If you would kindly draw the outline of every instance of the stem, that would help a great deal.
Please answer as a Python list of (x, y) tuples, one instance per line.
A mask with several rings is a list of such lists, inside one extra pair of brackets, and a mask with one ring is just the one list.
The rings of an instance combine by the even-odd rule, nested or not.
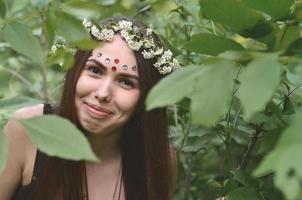
[(13, 22), (19, 21), (21, 20), (30, 19), (37, 16), (37, 12), (32, 12), (27, 15), (20, 16), (8, 18), (4, 20), (1, 20), (0, 22), (0, 26)]
[(48, 87), (47, 67), (46, 61), (45, 60), (47, 52), (48, 46), (45, 35), (45, 31), (44, 26), (43, 26), (45, 22), (45, 18), (42, 12), (40, 15), (42, 22), (42, 30), (40, 39), (40, 43), (42, 48), (43, 54), (44, 59), (43, 60), (41, 72), (42, 76), (42, 86), (43, 100), (46, 100), (44, 101), (49, 102)]
[(177, 128), (179, 126), (178, 122), (177, 111), (177, 107), (175, 103), (173, 106), (174, 116), (174, 121)]
[(183, 193), (183, 200), (187, 200), (189, 198), (187, 197), (188, 195), (191, 183), (192, 177), (193, 163), (193, 159), (194, 158), (190, 157), (187, 164), (188, 164), (187, 171), (188, 172), (186, 177), (185, 179)]
[(14, 76), (16, 77), (22, 82), (26, 85), (30, 87), (33, 85), (33, 84), (20, 74), (17, 72), (10, 69), (5, 68), (1, 66), (0, 65), (0, 70), (4, 70), (8, 72)]
[[(233, 105), (235, 93), (237, 92), (236, 83), (234, 83), (234, 86), (232, 92), (232, 97), (229, 107), (227, 115), (227, 135), (229, 135), (230, 121), (231, 110)], [(242, 68), (241, 66), (240, 66), (236, 76), (235, 80), (238, 80), (239, 75)]]
[(256, 142), (258, 141), (259, 135), (262, 131), (263, 126), (263, 122), (261, 125), (256, 127), (256, 131), (252, 137), (251, 136), (250, 141), (248, 145), (247, 150), (238, 168), (240, 171), (240, 169), (244, 169), (246, 166), (249, 158), (251, 154), (253, 149), (254, 149)]
[(212, 20), (211, 22), (212, 28), (214, 35), (218, 35), (217, 34), (214, 22)]
[(294, 91), (298, 89), (302, 84), (302, 82), (300, 83), (296, 86), (295, 86), (293, 90), (288, 93), (284, 98), (283, 101), (280, 102), (277, 107), (278, 107), (284, 103)]

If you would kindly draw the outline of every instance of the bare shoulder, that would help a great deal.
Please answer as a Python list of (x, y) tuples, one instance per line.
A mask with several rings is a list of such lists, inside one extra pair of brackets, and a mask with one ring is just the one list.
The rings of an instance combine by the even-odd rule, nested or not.
[(29, 106), (18, 109), (13, 116), (13, 118), (19, 119), (23, 119), (30, 118), (36, 116), (42, 115), (43, 113), (44, 104), (36, 104), (38, 105)]
[(39, 105), (30, 106), (21, 108), (16, 111), (12, 117), (7, 123), (4, 128), (4, 132), (10, 143), (17, 143), (20, 145), (19, 143), (21, 143), (24, 145), (21, 145), (23, 148), (25, 144), (29, 142), (29, 138), (24, 127), (16, 120), (19, 119), (27, 119), (33, 117), (38, 116), (43, 114), (43, 109), (44, 105), (42, 104), (37, 104)]
[(0, 200), (4, 199), (5, 200), (11, 198), (15, 190), (22, 180), (23, 171), (25, 166), (26, 161), (28, 158), (28, 152), (32, 152), (35, 147), (32, 142), (25, 129), (16, 119), (24, 119), (33, 117), (38, 116), (43, 114), (43, 103), (38, 105), (32, 106), (22, 108), (16, 111), (11, 119), (7, 123), (4, 128), (4, 133), (7, 139), (8, 143), (8, 150), (6, 163), (4, 168), (2, 172), (0, 172), (0, 191), (1, 195)]

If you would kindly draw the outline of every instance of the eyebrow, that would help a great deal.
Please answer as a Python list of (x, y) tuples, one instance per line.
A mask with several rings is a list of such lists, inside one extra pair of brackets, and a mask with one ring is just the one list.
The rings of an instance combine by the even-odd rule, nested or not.
[[(100, 62), (94, 59), (89, 59), (87, 60), (93, 62), (104, 70), (106, 71), (108, 70), (107, 67), (106, 67)], [(120, 75), (123, 76), (136, 79), (138, 80), (139, 78), (138, 76), (127, 73), (119, 72)]]

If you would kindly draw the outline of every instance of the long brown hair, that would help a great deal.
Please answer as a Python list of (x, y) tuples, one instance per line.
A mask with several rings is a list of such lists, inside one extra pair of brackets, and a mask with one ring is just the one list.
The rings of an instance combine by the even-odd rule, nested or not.
[[(129, 121), (124, 126), (121, 138), (122, 170), (122, 176), (125, 189), (126, 200), (172, 200), (172, 171), (171, 156), (165, 108), (161, 108), (146, 112), (144, 105), (145, 99), (147, 94), (150, 90), (162, 77), (153, 65), (156, 60), (145, 60), (140, 52), (134, 51), (137, 62), (141, 94), (137, 108), (135, 113)], [(72, 161), (49, 156), (42, 154), (38, 178), (36, 184), (34, 195), (34, 200), (52, 200), (56, 199), (65, 200), (82, 200), (87, 199), (88, 194), (86, 174), (84, 161)], [(57, 114), (68, 119), (79, 127), (75, 105), (75, 97), (76, 83), (87, 60), (91, 52), (78, 50), (76, 53), (74, 66), (66, 73), (63, 91)], [(132, 22), (136, 26), (147, 28), (144, 24), (134, 18), (117, 17), (109, 19), (109, 21), (118, 21), (122, 18)], [(154, 39), (159, 41), (155, 34)], [(107, 20), (100, 23), (107, 23)]]

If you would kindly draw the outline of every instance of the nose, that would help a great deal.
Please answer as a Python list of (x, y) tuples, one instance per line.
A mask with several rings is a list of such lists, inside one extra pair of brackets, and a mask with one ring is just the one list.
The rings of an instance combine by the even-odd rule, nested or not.
[(112, 99), (112, 95), (111, 86), (112, 84), (110, 79), (104, 79), (99, 85), (94, 94), (94, 97), (101, 103), (107, 103), (111, 101)]

